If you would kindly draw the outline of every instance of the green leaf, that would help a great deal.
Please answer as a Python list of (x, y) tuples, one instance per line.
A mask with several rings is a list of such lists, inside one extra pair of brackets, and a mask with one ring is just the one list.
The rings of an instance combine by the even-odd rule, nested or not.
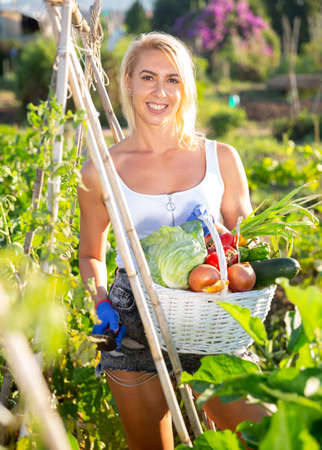
[(79, 447), (77, 439), (69, 432), (67, 434), (68, 439), (70, 443), (71, 447), (72, 450), (79, 450)]
[(321, 447), (320, 446), (317, 440), (309, 433), (307, 429), (303, 429), (299, 435), (299, 439), (303, 442), (303, 445), (302, 450), (320, 450)]
[(233, 305), (227, 302), (222, 302), (218, 301), (217, 304), (224, 308), (235, 320), (237, 320), (244, 329), (252, 338), (259, 345), (264, 345), (267, 340), (267, 336), (266, 332), (265, 327), (260, 318), (251, 316), (251, 312), (248, 308), (244, 308), (238, 305)]
[(267, 416), (262, 419), (260, 423), (254, 423), (250, 421), (244, 421), (239, 424), (236, 429), (236, 432), (240, 432), (243, 440), (249, 445), (257, 447), (261, 441), (262, 441), (268, 430), (270, 425), (271, 417)]
[(203, 357), (201, 361), (201, 367), (196, 371), (194, 375), (191, 375), (184, 371), (181, 378), (181, 383), (189, 383), (197, 380), (204, 381), (218, 385), (230, 379), (235, 376), (251, 373), (258, 373), (259, 369), (256, 364), (233, 355), (224, 354), (216, 355)]
[(32, 448), (32, 443), (29, 437), (24, 437), (19, 439), (18, 440), (16, 444), (16, 449), (19, 450), (31, 450)]
[[(259, 369), (257, 365), (249, 361), (247, 361), (232, 355), (221, 354), (202, 358), (201, 362), (201, 366), (195, 374), (191, 375), (184, 371), (181, 377), (181, 382), (190, 384), (195, 392), (201, 394), (197, 403), (200, 407), (213, 396), (217, 394), (224, 396), (223, 401), (230, 401), (238, 398), (243, 395), (248, 388), (250, 381), (252, 375), (252, 386), (257, 389), (257, 377), (258, 375), (260, 382), (265, 375), (259, 374)], [(264, 397), (267, 399), (265, 392)]]
[(310, 342), (314, 340), (318, 341), (318, 342), (322, 340), (322, 290), (315, 286), (309, 286), (304, 289), (297, 286), (290, 286), (287, 282), (283, 280), (282, 285), (286, 292), (286, 294), (290, 301), (298, 307), (302, 318), (305, 334)]
[(283, 401), (278, 401), (278, 411), (272, 416), (271, 425), (268, 432), (258, 448), (261, 450), (303, 450), (303, 441), (300, 436), (303, 430), (309, 431), (310, 425), (321, 417), (318, 412), (309, 408)]
[[(207, 431), (202, 434), (195, 439), (193, 445), (193, 449), (200, 450), (241, 450), (244, 448), (241, 443), (233, 432), (229, 430), (214, 432), (216, 431)], [(180, 446), (176, 446), (176, 450), (187, 450), (191, 448), (183, 444), (178, 445)]]
[(300, 347), (298, 353), (298, 357), (296, 360), (296, 368), (301, 369), (307, 368), (310, 367), (314, 367), (317, 365), (316, 364), (313, 357), (312, 356), (312, 351), (310, 345), (311, 344), (306, 343), (306, 344)]

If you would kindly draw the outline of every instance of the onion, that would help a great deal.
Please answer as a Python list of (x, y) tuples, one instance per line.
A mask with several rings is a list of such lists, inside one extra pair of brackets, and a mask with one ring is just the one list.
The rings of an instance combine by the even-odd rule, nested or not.
[(214, 266), (207, 264), (202, 264), (197, 266), (190, 272), (189, 279), (189, 285), (191, 290), (197, 292), (202, 292), (208, 287), (213, 285), (220, 280), (220, 273)]
[(231, 291), (236, 292), (240, 292), (247, 291), (251, 290), (254, 286), (256, 282), (256, 276), (254, 271), (251, 265), (247, 261), (242, 263), (237, 263), (232, 265), (228, 267), (228, 271), (229, 287)]

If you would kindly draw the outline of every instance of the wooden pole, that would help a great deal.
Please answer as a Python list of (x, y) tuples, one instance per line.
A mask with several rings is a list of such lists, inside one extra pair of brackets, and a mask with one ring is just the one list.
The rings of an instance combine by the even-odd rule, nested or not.
[[(98, 143), (102, 144), (102, 131), (98, 119), (98, 115), (93, 104), (84, 80), (84, 75), (81, 69), (80, 64), (72, 47), (72, 64), (70, 68), (70, 83), (75, 102), (77, 107), (86, 111), (88, 116), (87, 142), (91, 157), (99, 175), (101, 183), (104, 203), (108, 211), (109, 215), (115, 234), (117, 243), (119, 247), (137, 304), (159, 377), (167, 402), (172, 413), (173, 420), (179, 436), (182, 442), (190, 446), (192, 446), (171, 382), (149, 311), (145, 299), (143, 291), (138, 278), (124, 232), (124, 227), (120, 219), (119, 214), (103, 162)], [(54, 33), (57, 37), (59, 34), (59, 20), (56, 15), (55, 9), (52, 9), (51, 5), (47, 4), (49, 15), (52, 21)], [(107, 151), (105, 142), (103, 137), (105, 151)], [(97, 135), (100, 129), (101, 134)]]
[[(172, 413), (172, 417), (179, 436), (182, 442), (190, 446), (192, 446), (171, 382), (163, 357), (159, 343), (148, 308), (146, 304), (144, 294), (138, 278), (124, 232), (124, 228), (119, 216), (111, 188), (97, 143), (95, 123), (100, 128), (98, 120), (98, 116), (93, 104), (86, 85), (82, 84), (80, 89), (79, 76), (84, 77), (82, 70), (75, 71), (75, 67), (81, 66), (72, 47), (72, 64), (70, 68), (70, 83), (75, 102), (77, 107), (86, 111), (88, 115), (88, 127), (86, 136), (89, 150), (92, 159), (100, 178), (103, 195), (103, 200), (108, 212), (115, 234), (116, 240), (121, 252), (137, 304), (159, 377), (167, 402)], [(49, 15), (51, 19), (55, 36), (58, 37), (60, 29), (55, 11), (50, 4), (47, 4)]]
[[(68, 80), (69, 50), (71, 40), (71, 21), (73, 0), (65, 0), (63, 5), (62, 16), (62, 23), (58, 49), (58, 67), (56, 93), (56, 100), (59, 105), (61, 105), (63, 115), (66, 107)], [(59, 204), (58, 200), (58, 196), (60, 189), (60, 177), (55, 177), (47, 183), (49, 192), (48, 197), (49, 208), (54, 222), (57, 220)], [(64, 125), (62, 124), (59, 128), (53, 149), (52, 158), (52, 162), (56, 168), (61, 163), (62, 159), (63, 149)]]
[[(98, 120), (96, 111), (90, 96), (84, 79), (84, 75), (76, 56), (72, 49), (72, 61), (76, 68), (77, 73), (76, 77), (81, 85), (81, 91), (84, 96), (86, 107), (86, 111), (92, 111), (92, 115), (94, 123), (95, 135), (99, 145), (99, 150), (104, 162), (105, 169), (119, 208), (130, 242), (141, 272), (144, 284), (153, 304), (159, 323), (163, 338), (165, 342), (174, 371), (181, 395), (195, 436), (197, 436), (202, 433), (202, 429), (192, 396), (191, 391), (187, 385), (182, 385), (180, 381), (182, 370), (181, 363), (174, 345), (171, 336), (165, 316), (152, 280), (146, 260), (138, 238), (122, 191), (119, 184), (113, 162), (107, 149), (101, 127)], [(94, 60), (89, 53), (88, 57), (90, 61), (95, 75), (100, 82), (102, 92), (105, 99), (108, 98), (103, 81)], [(135, 296), (135, 288), (131, 286)], [(112, 107), (109, 101), (109, 106), (112, 111)], [(57, 24), (59, 20), (56, 15)], [(117, 130), (115, 134), (119, 134)]]

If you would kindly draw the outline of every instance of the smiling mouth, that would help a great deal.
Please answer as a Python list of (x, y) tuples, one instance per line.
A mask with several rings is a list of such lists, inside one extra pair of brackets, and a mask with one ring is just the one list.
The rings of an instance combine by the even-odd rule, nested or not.
[(150, 103), (146, 103), (149, 109), (156, 112), (161, 112), (165, 110), (168, 106), (167, 104), (162, 104)]

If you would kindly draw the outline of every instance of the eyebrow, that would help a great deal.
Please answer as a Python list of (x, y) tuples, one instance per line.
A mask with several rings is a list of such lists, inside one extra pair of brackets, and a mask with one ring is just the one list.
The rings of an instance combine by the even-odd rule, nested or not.
[[(139, 72), (140, 75), (145, 72), (151, 74), (155, 76), (158, 74), (154, 72), (149, 70), (144, 69)], [(166, 75), (169, 77), (178, 77), (179, 79), (179, 75), (176, 73), (173, 73), (171, 74)]]

